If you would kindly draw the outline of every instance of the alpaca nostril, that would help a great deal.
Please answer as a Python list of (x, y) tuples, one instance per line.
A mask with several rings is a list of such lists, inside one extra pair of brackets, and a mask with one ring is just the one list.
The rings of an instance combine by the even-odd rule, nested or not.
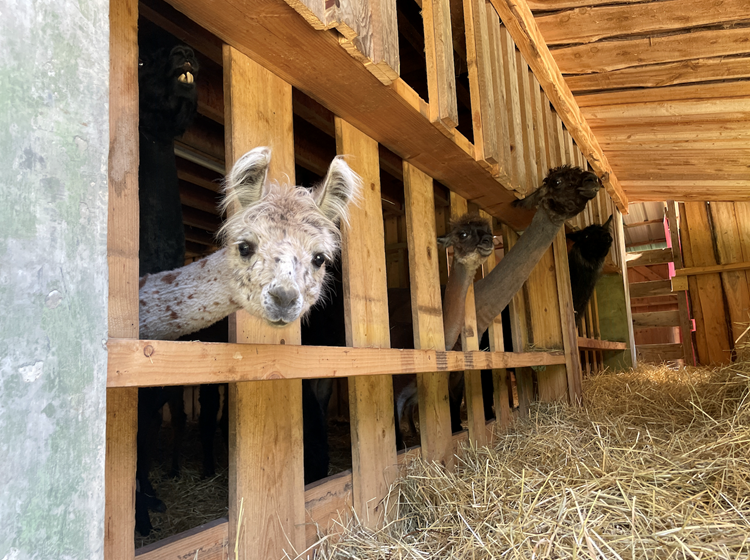
[(271, 297), (275, 305), (281, 308), (287, 308), (294, 304), (297, 298), (297, 293), (295, 290), (282, 287), (277, 287), (270, 290), (268, 293)]

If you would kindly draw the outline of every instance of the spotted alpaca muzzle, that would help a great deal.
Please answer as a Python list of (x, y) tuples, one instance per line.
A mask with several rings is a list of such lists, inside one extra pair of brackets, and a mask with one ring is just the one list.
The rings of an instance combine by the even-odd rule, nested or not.
[(277, 284), (264, 289), (262, 304), (266, 319), (271, 325), (282, 327), (297, 320), (301, 314), (304, 306), (304, 301), (302, 295), (295, 285), (288, 284)]

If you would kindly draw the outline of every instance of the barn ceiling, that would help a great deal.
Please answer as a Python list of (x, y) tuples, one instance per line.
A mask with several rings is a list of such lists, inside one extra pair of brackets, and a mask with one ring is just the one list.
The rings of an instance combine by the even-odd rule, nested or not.
[(630, 201), (689, 200), (750, 200), (750, 0), (527, 0), (541, 32), (557, 64), (626, 193)]

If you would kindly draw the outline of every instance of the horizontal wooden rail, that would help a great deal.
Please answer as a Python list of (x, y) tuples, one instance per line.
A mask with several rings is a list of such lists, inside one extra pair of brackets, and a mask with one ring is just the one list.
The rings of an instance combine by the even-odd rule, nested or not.
[(580, 350), (614, 350), (619, 351), (626, 350), (628, 347), (627, 343), (621, 342), (602, 340), (583, 337), (578, 337), (578, 346)]
[(628, 268), (640, 266), (647, 266), (668, 263), (673, 261), (673, 257), (671, 249), (655, 249), (641, 252), (641, 256), (627, 263)]
[(658, 280), (654, 281), (631, 283), (629, 286), (630, 297), (635, 298), (665, 296), (672, 295), (672, 290), (670, 280)]
[(716, 273), (737, 271), (750, 269), (750, 262), (740, 262), (738, 263), (734, 263), (701, 267), (694, 267), (679, 269), (675, 271), (675, 275), (679, 277)]
[(623, 227), (626, 229), (651, 225), (659, 224), (663, 223), (663, 218), (661, 219), (655, 219), (634, 223), (623, 224)]
[[(203, 560), (225, 560), (232, 557), (228, 550), (228, 522), (226, 518), (221, 518), (138, 549), (135, 555), (137, 560), (175, 560), (199, 558)], [(351, 512), (352, 473), (348, 470), (310, 484), (305, 487), (305, 505), (308, 521), (306, 539), (307, 546), (313, 546), (318, 540), (317, 527), (325, 532), (329, 527), (332, 520), (337, 519), (340, 513), (343, 519)], [(402, 467), (408, 460), (420, 457), (421, 449), (418, 445), (398, 453), (398, 464)], [(453, 453), (457, 455), (459, 446), (468, 441), (468, 431), (464, 430), (452, 436)], [(495, 420), (486, 423), (487, 432), (493, 431)]]
[(672, 311), (662, 311), (639, 313), (632, 313), (634, 328), (662, 327), (673, 326), (680, 326), (680, 320), (679, 313), (676, 309)]
[(659, 362), (680, 359), (684, 358), (684, 351), (681, 343), (641, 345), (636, 346), (637, 358), (639, 362)]
[(474, 369), (494, 369), (564, 364), (566, 358), (562, 352), (534, 352), (522, 353), (500, 352), (444, 352), (432, 350), (411, 350), (368, 348), (324, 347), (265, 344), (238, 344), (120, 339), (108, 339), (108, 387), (159, 386), (233, 382), (278, 379), (344, 377), (387, 374), (405, 374)]

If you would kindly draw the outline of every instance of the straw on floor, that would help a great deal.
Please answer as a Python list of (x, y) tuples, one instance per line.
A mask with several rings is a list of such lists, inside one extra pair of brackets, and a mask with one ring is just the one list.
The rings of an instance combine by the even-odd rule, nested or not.
[(744, 361), (723, 369), (693, 368), (675, 370), (666, 366), (643, 367), (623, 374), (605, 373), (585, 380), (585, 405), (581, 408), (557, 404), (534, 404), (529, 417), (516, 423), (512, 432), (500, 436), (493, 449), (466, 450), (453, 474), (419, 460), (408, 464), (404, 477), (393, 486), (389, 499), (396, 509), (395, 520), (379, 530), (366, 530), (354, 521), (348, 522), (341, 537), (325, 539), (318, 551), (322, 559), (526, 558), (655, 559), (729, 559), (750, 557), (750, 362)]

